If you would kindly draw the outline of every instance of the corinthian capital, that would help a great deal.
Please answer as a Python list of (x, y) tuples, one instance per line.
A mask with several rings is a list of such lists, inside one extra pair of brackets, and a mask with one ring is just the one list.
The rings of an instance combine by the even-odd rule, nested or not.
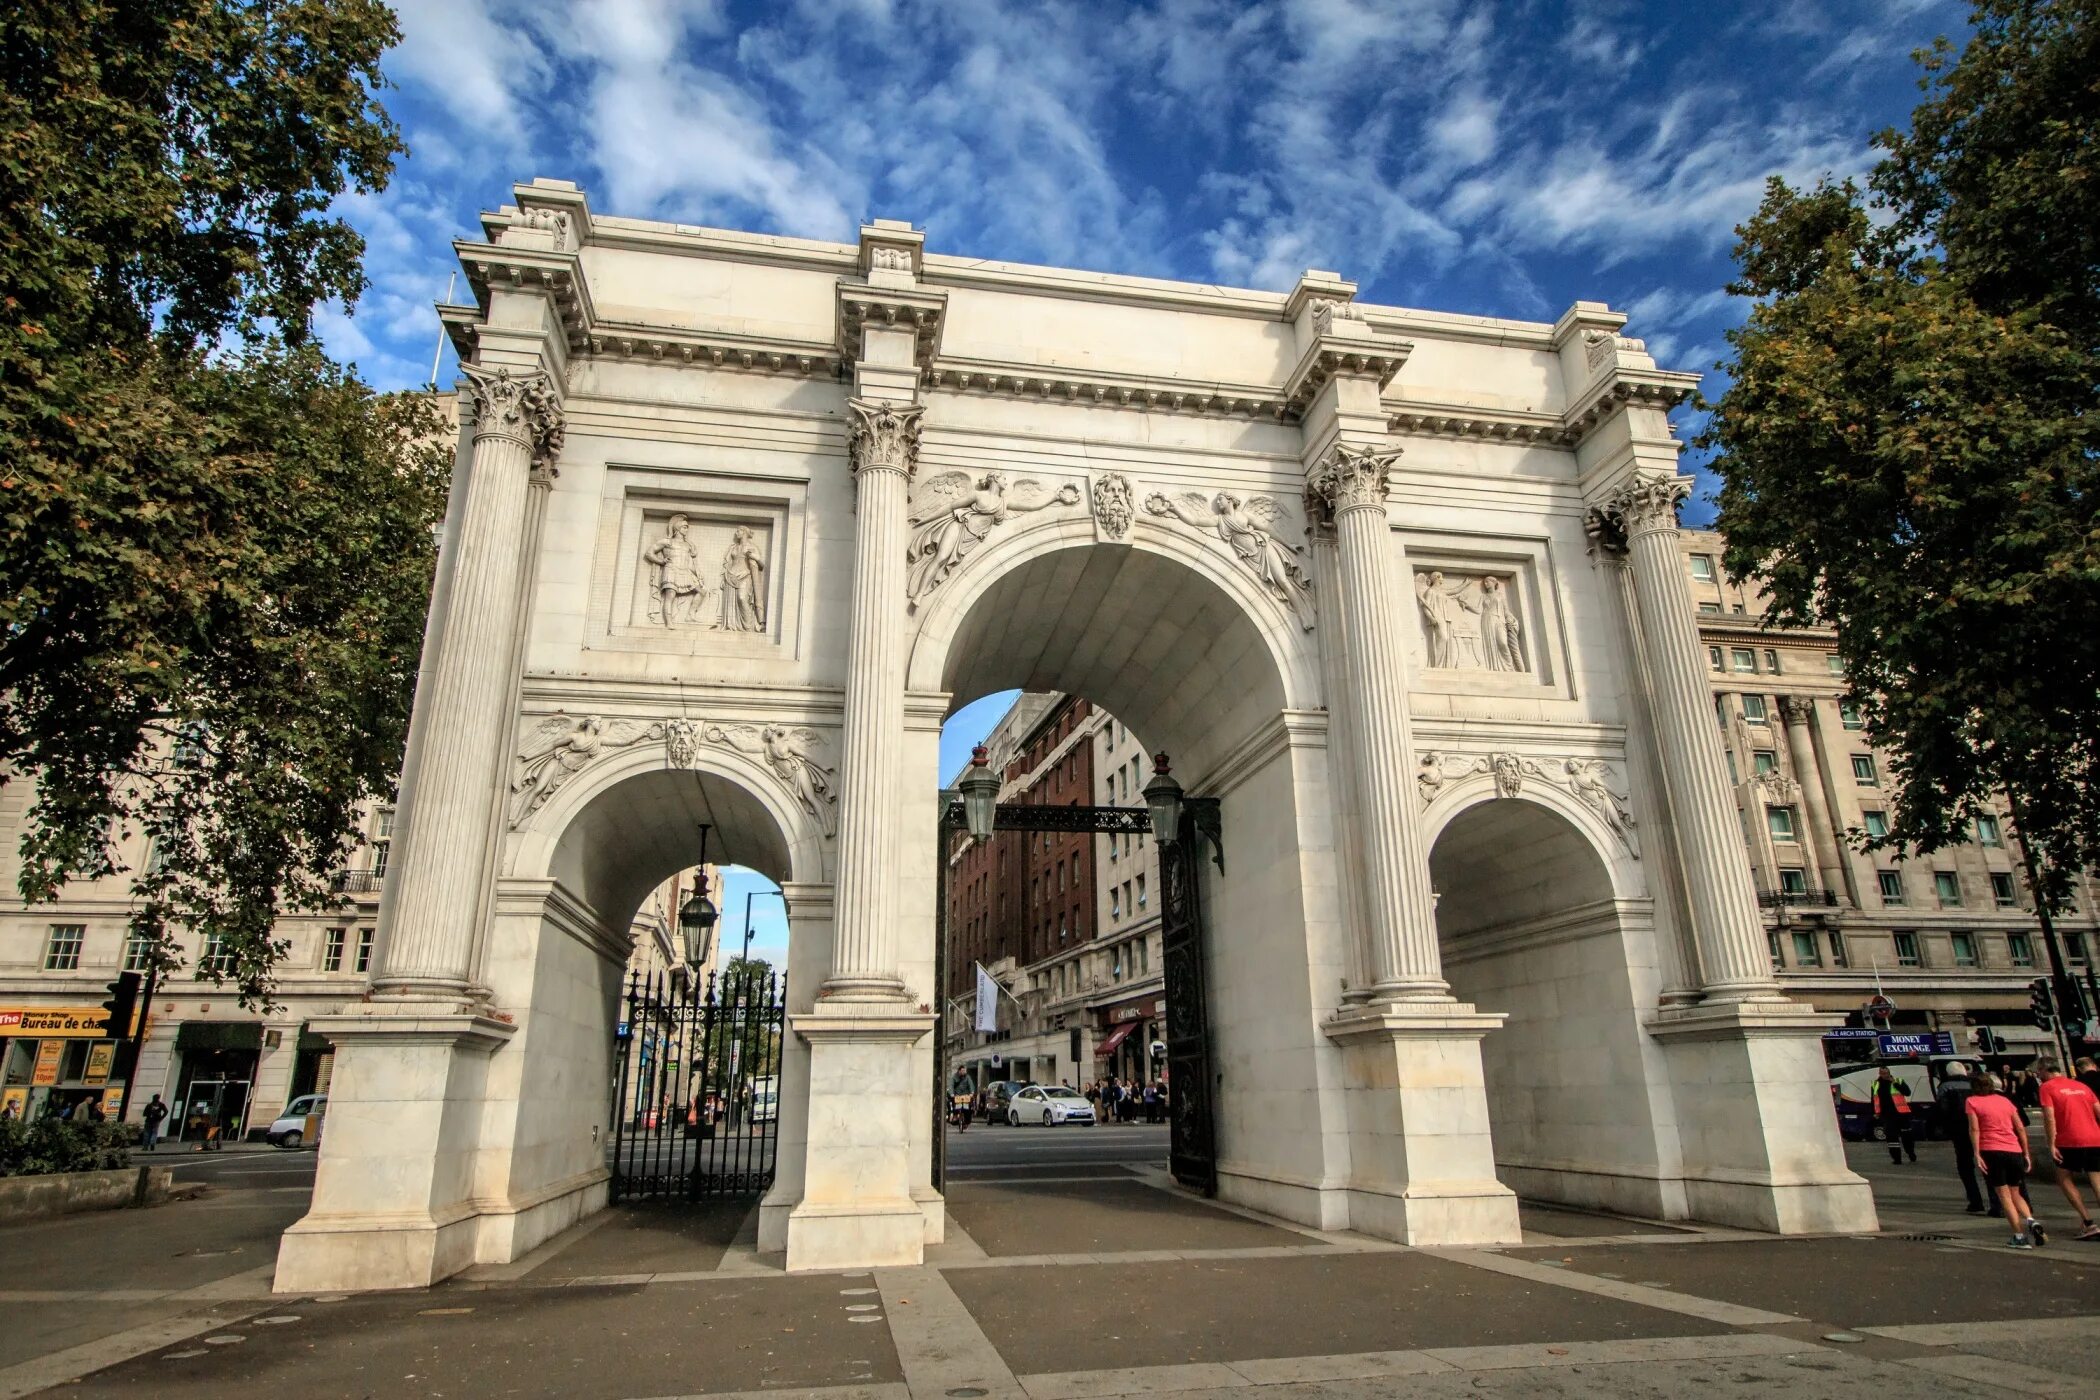
[(1602, 510), (1618, 522), (1625, 534), (1631, 535), (1647, 529), (1674, 529), (1677, 524), (1677, 508), (1690, 494), (1692, 479), (1670, 472), (1637, 470), (1603, 502)]
[(1308, 481), (1308, 503), (1320, 506), (1326, 514), (1337, 515), (1356, 508), (1383, 509), (1388, 492), (1390, 475), (1402, 454), (1398, 448), (1378, 451), (1357, 448), (1338, 442), (1314, 470)]
[(1812, 697), (1806, 696), (1783, 695), (1778, 698), (1777, 704), (1784, 723), (1790, 726), (1812, 724), (1814, 717), (1814, 702)]
[(562, 408), (549, 376), (541, 370), (515, 374), (506, 366), (492, 370), (474, 366), (461, 366), (475, 410), (475, 437), (504, 437), (524, 444), (531, 454), (535, 475), (548, 475), (563, 446), (565, 430)]
[(909, 479), (915, 474), (924, 410), (922, 406), (897, 404), (876, 400), (850, 399), (847, 404), (854, 416), (851, 433), (852, 469), (857, 479), (863, 471), (886, 470), (899, 472)]

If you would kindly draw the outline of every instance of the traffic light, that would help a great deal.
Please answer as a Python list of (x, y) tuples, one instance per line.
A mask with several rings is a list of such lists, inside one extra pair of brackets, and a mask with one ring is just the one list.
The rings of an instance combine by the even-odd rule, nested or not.
[(142, 983), (141, 974), (134, 972), (125, 972), (107, 986), (109, 996), (101, 1005), (108, 1014), (104, 1024), (103, 1039), (123, 1040), (130, 1036)]
[(2055, 1012), (2049, 979), (2039, 977), (2030, 985), (2030, 1008), (2036, 1026), (2043, 1030), (2053, 1029), (2055, 1022)]

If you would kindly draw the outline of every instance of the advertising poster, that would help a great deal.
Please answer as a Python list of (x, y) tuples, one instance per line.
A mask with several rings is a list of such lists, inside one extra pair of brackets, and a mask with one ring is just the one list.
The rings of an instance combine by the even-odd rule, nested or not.
[(102, 1099), (102, 1106), (106, 1118), (113, 1122), (117, 1120), (118, 1114), (122, 1106), (124, 1091), (123, 1085), (104, 1088)]
[(58, 1083), (65, 1042), (58, 1039), (44, 1039), (39, 1041), (31, 1083), (36, 1086), (49, 1086)]
[(24, 1086), (17, 1086), (0, 1089), (0, 1116), (23, 1117), (27, 1108), (28, 1088)]
[(108, 1081), (117, 1044), (105, 1041), (90, 1046), (83, 1082), (92, 1085), (104, 1084)]

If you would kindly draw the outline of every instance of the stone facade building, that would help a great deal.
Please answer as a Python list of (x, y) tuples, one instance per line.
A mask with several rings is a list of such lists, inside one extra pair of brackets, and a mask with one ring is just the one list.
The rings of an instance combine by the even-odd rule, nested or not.
[[(1950, 1030), (1959, 1051), (1969, 1051), (1974, 1025), (1993, 1025), (2016, 1055), (2055, 1043), (2030, 1017), (2029, 986), (2050, 969), (2009, 817), (2002, 809), (1976, 823), (1972, 842), (1913, 859), (1859, 852), (1852, 836), (1884, 830), (1892, 803), (1889, 757), (1867, 743), (1859, 714), (1843, 699), (1845, 680), (1831, 631), (1765, 628), (1766, 598), (1756, 585), (1731, 581), (1722, 565), (1725, 539), (1712, 531), (1684, 530), (1679, 535), (1730, 785), (1766, 928), (1772, 968), (1789, 995), (1861, 1025), (1861, 1007), (1878, 989), (1896, 1003), (1893, 1030)], [(2100, 927), (2091, 879), (2080, 877), (2074, 909), (2056, 920), (2070, 967), (2083, 984)]]

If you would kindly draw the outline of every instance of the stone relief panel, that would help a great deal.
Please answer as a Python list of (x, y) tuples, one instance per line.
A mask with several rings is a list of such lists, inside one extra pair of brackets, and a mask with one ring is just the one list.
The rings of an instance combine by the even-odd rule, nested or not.
[(1414, 589), (1424, 637), (1427, 664), (1433, 669), (1529, 672), (1524, 627), (1516, 603), (1516, 575), (1512, 573), (1447, 571), (1434, 568), (1417, 568), (1414, 573)]
[(655, 509), (644, 513), (632, 596), (626, 622), (672, 629), (761, 633), (767, 632), (768, 577), (774, 532), (767, 521), (698, 512)]
[[(586, 649), (661, 656), (734, 656), (755, 660), (781, 658), (800, 642), (799, 565), (803, 549), (803, 482), (614, 466), (607, 469), (595, 534), (589, 598), (579, 600)], [(666, 661), (637, 661), (663, 675)]]
[(828, 743), (822, 732), (809, 727), (712, 722), (690, 718), (650, 719), (555, 713), (527, 723), (517, 751), (509, 826), (518, 829), (574, 777), (606, 754), (648, 741), (662, 741), (670, 768), (698, 768), (703, 745), (730, 747), (761, 760), (828, 835), (836, 834), (836, 767), (824, 764), (818, 756)]
[(1614, 791), (1609, 767), (1602, 759), (1575, 757), (1542, 760), (1507, 752), (1472, 755), (1430, 749), (1420, 756), (1416, 778), (1420, 800), (1425, 808), (1443, 794), (1449, 783), (1482, 774), (1491, 775), (1500, 798), (1520, 797), (1528, 782), (1538, 782), (1560, 788), (1597, 813), (1632, 858), (1641, 858), (1629, 798)]
[(928, 475), (912, 491), (909, 512), (911, 533), (907, 549), (907, 597), (913, 610), (1001, 525), (1011, 518), (1058, 506), (1075, 507), (1082, 499), (1079, 487), (1069, 482), (1053, 486), (1031, 477), (1013, 479), (997, 471), (974, 477), (958, 470)]
[(1303, 546), (1286, 545), (1278, 537), (1285, 512), (1280, 502), (1266, 495), (1241, 496), (1222, 490), (1208, 497), (1193, 491), (1170, 496), (1156, 491), (1144, 499), (1145, 514), (1174, 522), (1221, 541), (1261, 586), (1296, 616), (1303, 630), (1311, 631), (1315, 624), (1312, 584), (1303, 564)]
[(1135, 494), (1129, 478), (1120, 473), (1110, 472), (1097, 477), (1092, 484), (1092, 509), (1099, 538), (1119, 542), (1127, 535), (1134, 517)]

